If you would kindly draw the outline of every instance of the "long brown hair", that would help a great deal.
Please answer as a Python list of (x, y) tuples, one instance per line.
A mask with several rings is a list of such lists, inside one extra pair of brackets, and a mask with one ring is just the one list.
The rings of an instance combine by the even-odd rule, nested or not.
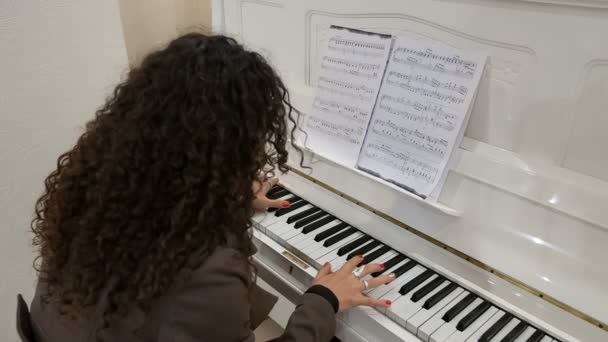
[(225, 244), (229, 235), (237, 238), (237, 249), (246, 257), (253, 249), (248, 231), (252, 224), (252, 184), (260, 174), (271, 175), (275, 170), (286, 171), (288, 132), (287, 119), (295, 124), (297, 113), (290, 104), (288, 92), (278, 75), (260, 55), (246, 50), (232, 38), (191, 33), (174, 40), (166, 48), (148, 55), (139, 67), (133, 68), (91, 120), (73, 148), (59, 157), (56, 169), (46, 178), (44, 194), (37, 201), (32, 229), (35, 236), (33, 242), (39, 253), (36, 264), (41, 284), (47, 288), (46, 301), (55, 300), (64, 314), (74, 314), (85, 308), (96, 304), (111, 278), (115, 283), (108, 295), (109, 304), (103, 313), (105, 325), (111, 317), (125, 314), (131, 304), (147, 311), (153, 300), (167, 291), (180, 270), (199, 267), (217, 246)]

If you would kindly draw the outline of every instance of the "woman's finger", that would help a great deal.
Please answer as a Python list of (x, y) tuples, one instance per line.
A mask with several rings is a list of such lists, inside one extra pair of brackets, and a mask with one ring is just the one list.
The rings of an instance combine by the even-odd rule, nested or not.
[(328, 262), (326, 262), (319, 271), (315, 279), (318, 279), (331, 273), (331, 264)]
[(274, 185), (278, 184), (279, 180), (279, 178), (275, 177), (273, 178), (272, 178), (267, 181), (270, 185), (270, 187), (274, 186)]
[(267, 199), (263, 199), (264, 206), (268, 208), (289, 208), (290, 204), (288, 201), (278, 200), (272, 200), (265, 198)]
[(378, 299), (361, 295), (362, 296), (358, 296), (353, 299), (353, 303), (357, 306), (383, 307), (388, 307), (391, 305), (391, 301), (389, 300)]
[(363, 255), (359, 255), (354, 257), (353, 257), (346, 262), (340, 269), (339, 271), (343, 274), (348, 274), (353, 272), (361, 262), (363, 259)]
[(362, 278), (372, 273), (377, 272), (384, 270), (384, 265), (382, 264), (368, 264), (364, 266), (363, 270), (360, 275), (360, 278)]
[(395, 279), (395, 275), (396, 274), (392, 273), (387, 275), (383, 275), (367, 280), (369, 289), (370, 288), (374, 288), (379, 286), (390, 282)]

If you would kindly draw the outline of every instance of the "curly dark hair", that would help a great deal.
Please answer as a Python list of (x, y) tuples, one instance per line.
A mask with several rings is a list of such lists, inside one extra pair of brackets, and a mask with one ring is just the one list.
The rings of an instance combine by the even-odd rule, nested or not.
[[(152, 301), (167, 291), (180, 271), (200, 266), (218, 245), (225, 245), (229, 236), (236, 236), (238, 250), (248, 257), (253, 250), (250, 232), (254, 195), (251, 187), (261, 174), (269, 178), (277, 169), (287, 171), (287, 143), (293, 136), (298, 113), (289, 102), (288, 91), (278, 75), (260, 54), (248, 51), (233, 39), (223, 36), (192, 33), (175, 39), (166, 48), (149, 54), (139, 66), (132, 69), (99, 110), (73, 148), (59, 157), (56, 169), (46, 178), (44, 194), (37, 200), (32, 228), (38, 255), (35, 265), (41, 284), (46, 286), (45, 301), (58, 302), (62, 313), (72, 317), (86, 307), (95, 305), (111, 279), (114, 283), (108, 295), (108, 305), (103, 314), (105, 328), (108, 320), (126, 314), (132, 304), (147, 312)], [(290, 131), (288, 120), (294, 125)]]

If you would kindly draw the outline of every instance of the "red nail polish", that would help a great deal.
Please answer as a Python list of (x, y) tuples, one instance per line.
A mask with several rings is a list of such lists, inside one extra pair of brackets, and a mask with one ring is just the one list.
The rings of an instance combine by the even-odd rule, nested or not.
[(364, 256), (360, 254), (360, 255), (357, 256), (358, 258), (363, 259), (364, 257)]
[(282, 202), (282, 207), (284, 208), (288, 208), (290, 207), (290, 203), (291, 202), (286, 201)]
[(383, 269), (385, 268), (384, 264), (380, 264), (380, 268)]
[(386, 305), (390, 305), (389, 306), (393, 303), (389, 300), (387, 300), (385, 301)]

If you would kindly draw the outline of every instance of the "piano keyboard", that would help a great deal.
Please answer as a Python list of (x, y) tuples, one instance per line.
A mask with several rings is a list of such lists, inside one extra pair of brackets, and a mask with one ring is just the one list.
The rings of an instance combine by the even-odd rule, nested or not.
[(278, 185), (269, 190), (268, 197), (290, 202), (290, 208), (272, 209), (254, 216), (255, 226), (287, 249), (318, 269), (326, 262), (331, 263), (333, 271), (340, 268), (347, 260), (356, 255), (364, 255), (364, 263), (381, 263), (385, 265), (384, 271), (366, 276), (375, 277), (384, 273), (394, 273), (396, 277), (392, 282), (367, 291), (368, 296), (393, 302), (389, 308), (378, 308), (380, 312), (416, 336), (422, 341), (441, 342), (471, 341), (488, 342), (558, 342), (549, 333), (514, 315), (429, 267), (377, 240), (305, 199)]

